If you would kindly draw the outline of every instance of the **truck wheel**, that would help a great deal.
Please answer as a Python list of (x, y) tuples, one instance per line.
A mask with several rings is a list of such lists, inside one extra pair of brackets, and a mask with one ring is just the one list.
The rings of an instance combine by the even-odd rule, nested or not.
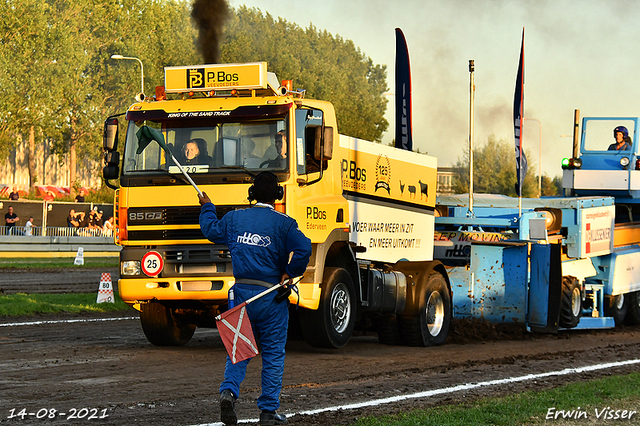
[(574, 276), (564, 276), (562, 283), (562, 292), (561, 309), (559, 323), (560, 327), (567, 328), (572, 328), (578, 325), (582, 311), (582, 300), (580, 283)]
[(305, 341), (313, 347), (330, 348), (341, 348), (349, 341), (355, 326), (355, 320), (356, 306), (354, 286), (351, 277), (344, 268), (327, 267), (324, 271), (324, 276), (322, 286), (322, 294), (318, 310), (300, 309), (300, 323)]
[(146, 304), (142, 304), (140, 317), (143, 330), (145, 335), (150, 343), (157, 346), (181, 346), (185, 344), (190, 340), (194, 333), (196, 326), (191, 324), (186, 324), (177, 322), (172, 314), (171, 309), (157, 302), (153, 302)]
[(629, 305), (628, 295), (621, 294), (615, 296), (605, 295), (605, 301), (604, 312), (605, 316), (613, 317), (616, 325), (620, 325), (623, 324), (626, 315), (628, 311)]
[(403, 342), (409, 346), (432, 346), (441, 345), (445, 341), (451, 324), (452, 316), (452, 308), (450, 292), (444, 277), (438, 272), (431, 274), (428, 278), (426, 283), (421, 290), (420, 307), (420, 314), (411, 316), (398, 316)]
[(375, 323), (375, 327), (378, 334), (378, 338), (380, 343), (388, 345), (398, 345), (402, 344), (402, 337), (400, 333), (400, 330), (397, 319), (395, 315), (386, 314), (376, 319)]
[(630, 293), (626, 295), (628, 299), (628, 310), (625, 319), (625, 325), (640, 325), (640, 292), (636, 291), (637, 292)]

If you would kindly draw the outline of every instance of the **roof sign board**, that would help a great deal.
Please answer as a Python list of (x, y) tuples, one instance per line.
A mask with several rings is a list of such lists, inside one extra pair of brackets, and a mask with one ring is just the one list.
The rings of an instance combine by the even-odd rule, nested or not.
[(256, 63), (203, 65), (172, 67), (165, 67), (165, 87), (167, 93), (175, 93), (195, 91), (227, 90), (238, 89), (258, 89), (267, 88), (267, 62), (257, 62)]

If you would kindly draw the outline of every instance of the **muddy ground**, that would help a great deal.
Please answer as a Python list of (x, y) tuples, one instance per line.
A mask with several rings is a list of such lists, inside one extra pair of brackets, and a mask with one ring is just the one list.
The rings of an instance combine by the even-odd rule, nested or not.
[[(85, 423), (107, 425), (195, 425), (219, 422), (218, 386), (223, 376), (225, 350), (215, 329), (198, 329), (190, 343), (180, 348), (154, 347), (146, 341), (138, 320), (128, 318), (137, 315), (132, 311), (121, 314), (119, 320), (3, 326), (8, 323), (42, 320), (92, 320), (115, 315), (63, 315), (20, 318), (0, 318), (0, 423), (13, 425)], [(445, 345), (431, 348), (417, 348), (381, 345), (374, 334), (359, 334), (342, 350), (315, 350), (302, 341), (288, 342), (281, 412), (289, 414), (289, 423), (295, 425), (350, 425), (359, 417), (399, 412), (411, 409), (472, 401), (480, 397), (510, 394), (530, 389), (543, 389), (598, 377), (640, 371), (640, 364), (585, 373), (576, 373), (502, 385), (497, 385), (357, 409), (331, 411), (313, 415), (292, 414), (301, 412), (451, 387), (457, 385), (639, 358), (640, 351), (640, 326), (594, 331), (567, 331), (554, 335), (532, 335), (519, 328), (505, 328), (458, 322)], [(260, 356), (250, 364), (237, 409), (240, 419), (255, 419), (259, 416), (255, 403), (260, 391)], [(55, 408), (54, 419), (36, 419), (36, 414), (50, 413)], [(7, 418), (23, 409), (35, 416)], [(74, 411), (85, 416), (84, 420), (67, 419)], [(101, 418), (87, 420), (91, 414)]]

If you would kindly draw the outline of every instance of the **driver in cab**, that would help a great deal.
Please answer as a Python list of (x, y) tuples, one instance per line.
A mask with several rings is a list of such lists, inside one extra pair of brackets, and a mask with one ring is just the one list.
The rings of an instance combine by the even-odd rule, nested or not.
[(613, 131), (615, 142), (608, 147), (608, 150), (615, 150), (622, 151), (631, 150), (631, 141), (628, 135), (628, 131), (626, 127), (622, 126), (617, 126)]
[(206, 148), (206, 141), (200, 138), (196, 138), (188, 141), (183, 147), (181, 151), (183, 164), (186, 165), (210, 165), (211, 159), (204, 151)]
[(265, 152), (264, 157), (263, 157), (265, 161), (261, 164), (261, 168), (265, 166), (271, 168), (282, 168), (285, 164), (285, 160), (287, 156), (287, 140), (285, 130), (282, 130), (275, 134), (274, 139), (274, 145), (269, 146)]

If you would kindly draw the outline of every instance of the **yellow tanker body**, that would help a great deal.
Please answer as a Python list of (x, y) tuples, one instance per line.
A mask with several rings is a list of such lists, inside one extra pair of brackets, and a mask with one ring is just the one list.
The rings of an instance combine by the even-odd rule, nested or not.
[[(314, 346), (339, 348), (347, 343), (356, 326), (377, 329), (382, 342), (415, 345), (441, 344), (446, 337), (451, 319), (451, 295), (447, 275), (441, 264), (433, 259), (436, 164), (435, 158), (339, 135), (333, 106), (327, 102), (304, 98), (304, 91), (292, 91), (290, 80), (280, 85), (275, 75), (267, 72), (266, 63), (166, 67), (164, 87), (157, 89), (155, 97), (132, 105), (125, 114), (126, 134), (121, 159), (118, 150), (118, 117), (109, 117), (105, 124), (105, 181), (119, 179), (115, 201), (115, 241), (122, 246), (119, 292), (124, 301), (140, 311), (143, 330), (150, 342), (159, 345), (179, 345), (188, 342), (197, 326), (214, 326), (213, 317), (227, 308), (228, 289), (233, 285), (233, 260), (226, 245), (209, 242), (200, 231), (198, 220), (200, 209), (195, 190), (157, 140), (161, 140), (197, 186), (211, 197), (221, 217), (230, 210), (251, 208), (246, 195), (255, 175), (266, 170), (275, 173), (284, 189), (284, 197), (275, 208), (296, 219), (302, 231), (312, 240), (313, 252), (308, 268), (290, 301), (301, 309), (292, 309), (292, 321), (299, 321), (304, 339)], [(276, 134), (284, 135), (284, 144), (276, 143)]]

